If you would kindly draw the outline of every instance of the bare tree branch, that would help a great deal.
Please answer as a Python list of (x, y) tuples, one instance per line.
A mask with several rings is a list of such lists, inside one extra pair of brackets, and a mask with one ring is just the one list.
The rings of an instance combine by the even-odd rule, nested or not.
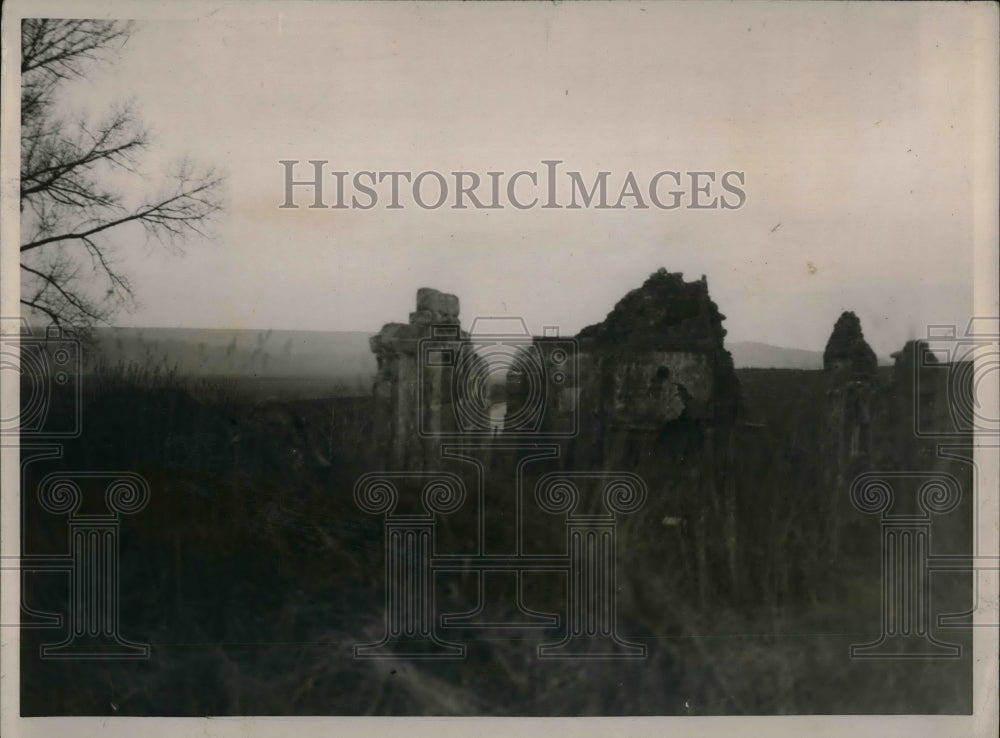
[(57, 323), (89, 327), (135, 305), (133, 289), (113, 258), (117, 233), (139, 225), (145, 238), (175, 247), (188, 236), (207, 237), (208, 227), (222, 208), (224, 178), (212, 169), (199, 170), (183, 160), (177, 164), (161, 192), (148, 195), (139, 205), (127, 204), (123, 194), (129, 176), (141, 179), (140, 158), (150, 143), (147, 132), (134, 108), (127, 104), (111, 110), (103, 120), (69, 123), (56, 115), (56, 100), (63, 84), (86, 75), (91, 65), (112, 62), (133, 31), (132, 23), (91, 20), (25, 19), (21, 26), (22, 54), (20, 205), (22, 216), (22, 305)]

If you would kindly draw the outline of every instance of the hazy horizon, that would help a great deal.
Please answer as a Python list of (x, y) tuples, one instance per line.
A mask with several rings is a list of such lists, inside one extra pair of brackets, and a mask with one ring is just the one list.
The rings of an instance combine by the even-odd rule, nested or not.
[[(279, 376), (361, 376), (376, 373), (376, 359), (369, 346), (370, 331), (335, 331), (284, 329), (213, 328), (130, 326), (105, 326), (95, 332), (97, 352), (85, 362), (85, 371), (102, 364), (136, 364), (140, 366), (174, 366), (184, 374)], [(736, 369), (774, 369), (823, 370), (823, 351), (763, 343), (726, 340), (725, 346), (732, 356)], [(892, 356), (879, 354), (878, 361), (881, 366), (890, 366), (895, 362)]]
[[(281, 328), (261, 326), (242, 327), (210, 326), (153, 325), (104, 325), (94, 328), (99, 331), (109, 331), (124, 330), (141, 332), (145, 330), (154, 331), (218, 331), (262, 333), (296, 333), (335, 334), (372, 336), (378, 333), (379, 329), (370, 330), (366, 329), (343, 329), (335, 330), (315, 328), (308, 329), (298, 328)], [(812, 349), (752, 340), (733, 340), (727, 335), (724, 340), (725, 345), (758, 346), (814, 354), (822, 354), (822, 349)], [(463, 328), (470, 327), (463, 321)], [(888, 357), (879, 355), (880, 360)]]

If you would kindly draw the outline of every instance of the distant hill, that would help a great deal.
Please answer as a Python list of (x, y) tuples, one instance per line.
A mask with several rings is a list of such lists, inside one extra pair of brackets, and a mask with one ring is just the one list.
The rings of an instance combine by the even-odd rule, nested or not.
[[(823, 352), (783, 347), (757, 342), (734, 342), (725, 344), (732, 356), (736, 368), (765, 368), (819, 370), (823, 369)], [(883, 366), (892, 366), (893, 360), (879, 356), (878, 363)]]
[[(376, 370), (375, 358), (369, 347), (370, 332), (172, 328), (100, 328), (95, 330), (97, 353), (87, 358), (85, 370), (100, 362), (111, 365), (133, 365), (176, 369), (179, 374), (206, 377), (285, 378), (312, 378), (339, 379), (368, 386)], [(737, 368), (823, 369), (822, 352), (776, 346), (758, 342), (734, 342), (727, 345)]]
[(726, 344), (726, 348), (730, 351), (736, 368), (768, 368), (791, 369), (809, 369), (814, 370), (823, 368), (823, 355), (821, 351), (813, 351), (800, 349), (781, 347), (759, 342), (734, 342)]
[(109, 365), (130, 364), (146, 367), (176, 368), (178, 374), (198, 376), (275, 377), (372, 377), (377, 367), (368, 344), (369, 333), (280, 330), (201, 329), (179, 328), (102, 328), (95, 330), (96, 355), (90, 356), (85, 369), (91, 368), (99, 361)]

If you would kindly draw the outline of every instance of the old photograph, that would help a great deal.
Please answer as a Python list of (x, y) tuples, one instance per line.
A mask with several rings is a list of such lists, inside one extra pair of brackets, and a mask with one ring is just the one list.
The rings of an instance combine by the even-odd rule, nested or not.
[(284, 716), (491, 717), (941, 716), (946, 735), (996, 735), (1000, 310), (997, 298), (997, 5), (992, 3), (714, 2), (379, 2), (9, 3), (3, 13), (3, 723), (42, 736), (35, 718)]

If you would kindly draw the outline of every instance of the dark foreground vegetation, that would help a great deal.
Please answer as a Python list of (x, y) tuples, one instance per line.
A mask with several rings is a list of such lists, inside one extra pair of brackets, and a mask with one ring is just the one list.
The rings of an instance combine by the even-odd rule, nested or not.
[[(732, 435), (706, 458), (697, 428), (623, 441), (613, 453), (646, 481), (651, 495), (641, 513), (624, 519), (619, 531), (619, 633), (648, 646), (648, 658), (636, 661), (540, 661), (534, 646), (560, 639), (549, 630), (461, 634), (469, 649), (465, 661), (354, 660), (353, 644), (378, 640), (382, 633), (383, 573), (382, 520), (358, 511), (351, 494), (355, 479), (379, 466), (371, 457), (371, 404), (367, 397), (309, 401), (259, 399), (157, 373), (107, 372), (84, 383), (82, 438), (66, 443), (62, 457), (31, 461), (32, 448), (24, 450), (25, 554), (65, 552), (66, 518), (40, 511), (33, 491), (50, 471), (132, 470), (148, 480), (152, 493), (146, 509), (121, 521), (121, 635), (152, 647), (148, 661), (41, 660), (39, 646), (62, 640), (65, 629), (22, 628), (21, 701), (23, 715), (418, 714), (512, 715), (854, 713), (968, 713), (971, 709), (971, 635), (962, 629), (937, 632), (939, 639), (963, 645), (962, 659), (858, 661), (848, 657), (850, 644), (874, 641), (880, 630), (880, 532), (878, 519), (854, 511), (830, 453), (825, 375), (820, 371), (740, 370), (742, 409)], [(932, 447), (914, 440), (894, 398), (891, 370), (880, 370), (881, 409), (872, 421), (869, 467), (949, 471), (970, 487), (967, 465), (937, 458)], [(35, 611), (67, 612), (67, 575), (41, 572), (25, 575), (24, 603)], [(971, 545), (971, 500), (934, 523), (934, 553), (969, 553)], [(967, 575), (949, 574), (934, 577), (934, 613), (968, 610), (972, 589)], [(566, 539), (560, 522), (529, 515), (524, 536), (540, 552), (557, 550)], [(538, 574), (525, 580), (533, 608), (558, 610), (562, 584), (555, 575)], [(467, 607), (476, 587), (468, 575), (441, 576), (436, 586), (442, 606)], [(468, 519), (460, 512), (441, 522), (440, 544), (460, 549), (467, 544)], [(512, 460), (492, 457), (490, 469), (509, 466)]]

